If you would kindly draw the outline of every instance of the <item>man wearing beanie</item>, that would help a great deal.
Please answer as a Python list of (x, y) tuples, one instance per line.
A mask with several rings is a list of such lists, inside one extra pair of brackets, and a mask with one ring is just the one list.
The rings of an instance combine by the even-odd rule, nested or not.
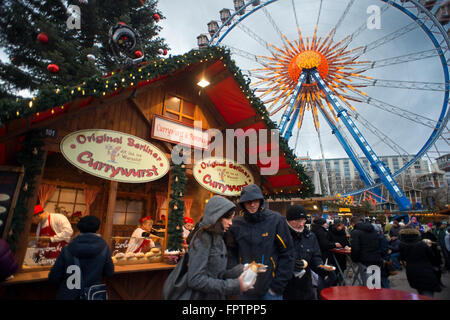
[(254, 288), (247, 291), (239, 295), (238, 299), (246, 299), (281, 300), (283, 293), (288, 282), (292, 276), (292, 272), (294, 265), (294, 250), (291, 236), (284, 217), (277, 212), (271, 211), (265, 207), (264, 198), (261, 190), (256, 184), (244, 186), (240, 196), (239, 203), (242, 209), (241, 215), (233, 219), (233, 223), (226, 235), (226, 240), (229, 250), (229, 268), (233, 267), (238, 264), (248, 264), (253, 262), (260, 263), (267, 265), (267, 271), (258, 275)]
[(314, 300), (314, 292), (312, 282), (311, 270), (323, 277), (327, 276), (328, 272), (318, 267), (319, 265), (323, 264), (319, 245), (315, 235), (306, 227), (307, 217), (304, 207), (300, 205), (294, 205), (287, 209), (286, 217), (287, 223), (293, 240), (294, 248), (294, 256), (295, 262), (294, 267), (293, 276), (289, 282), (283, 295), (284, 299), (291, 300)]
[(100, 221), (96, 216), (89, 215), (80, 219), (77, 226), (81, 233), (76, 237), (66, 246), (62, 250), (51, 270), (49, 274), (49, 281), (60, 284), (56, 299), (65, 300), (76, 300), (80, 298), (82, 289), (68, 287), (67, 278), (74, 275), (74, 272), (68, 267), (76, 265), (74, 257), (78, 258), (81, 270), (81, 274), (85, 287), (88, 287), (97, 284), (101, 284), (103, 275), (107, 277), (114, 275), (114, 265), (111, 258), (111, 253), (109, 247), (105, 241), (96, 233), (100, 226)]

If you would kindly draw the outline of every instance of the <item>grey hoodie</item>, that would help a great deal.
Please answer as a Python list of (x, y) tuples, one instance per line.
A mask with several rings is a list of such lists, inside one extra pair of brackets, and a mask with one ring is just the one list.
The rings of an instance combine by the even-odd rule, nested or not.
[[(188, 285), (194, 292), (190, 299), (195, 300), (201, 299), (210, 300), (225, 299), (227, 295), (231, 295), (239, 293), (240, 284), (237, 279), (243, 270), (243, 266), (239, 265), (232, 269), (226, 271), (227, 261), (227, 250), (223, 238), (223, 234), (212, 234), (208, 232), (204, 232), (194, 236), (189, 247)], [(215, 196), (210, 199), (205, 208), (203, 217), (199, 227), (215, 224), (226, 212), (236, 207), (232, 202), (220, 196)]]

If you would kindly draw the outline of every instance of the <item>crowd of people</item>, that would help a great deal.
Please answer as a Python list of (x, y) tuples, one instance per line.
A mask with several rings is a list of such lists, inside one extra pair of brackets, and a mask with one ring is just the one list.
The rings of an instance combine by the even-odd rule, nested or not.
[[(414, 216), (406, 225), (402, 220), (382, 221), (354, 216), (350, 219), (328, 221), (321, 217), (310, 217), (302, 205), (293, 205), (286, 211), (286, 217), (267, 208), (260, 188), (254, 184), (243, 188), (237, 209), (229, 201), (226, 214), (220, 217), (216, 208), (208, 203), (201, 221), (190, 235), (195, 237), (194, 245), (189, 245), (187, 249), (191, 257), (201, 256), (201, 263), (194, 262), (195, 267), (187, 270), (188, 285), (195, 289), (195, 298), (202, 298), (214, 297), (227, 298), (235, 294), (239, 300), (255, 299), (270, 300), (292, 299), (301, 300), (321, 299), (320, 292), (325, 288), (337, 285), (343, 280), (341, 274), (324, 267), (337, 264), (342, 271), (348, 268), (346, 257), (339, 254), (332, 258), (331, 249), (344, 249), (350, 252), (351, 260), (362, 269), (361, 276), (368, 276), (364, 269), (374, 265), (380, 268), (382, 288), (390, 288), (389, 277), (405, 267), (409, 285), (421, 294), (432, 297), (434, 293), (441, 291), (443, 286), (440, 278), (444, 268), (449, 269), (448, 259), (449, 253), (449, 232), (446, 221), (424, 226)], [(249, 287), (241, 280), (248, 265), (255, 262), (268, 266), (266, 272), (258, 274), (256, 282)], [(211, 241), (211, 233), (216, 238), (225, 239), (220, 243), (218, 251), (216, 240)], [(221, 203), (220, 196), (215, 196), (211, 200), (217, 198), (213, 203)], [(229, 283), (234, 283), (233, 288), (226, 289)], [(216, 256), (220, 251), (220, 259)]]
[[(431, 296), (443, 289), (441, 278), (443, 272), (450, 270), (450, 233), (447, 220), (423, 225), (415, 216), (406, 222), (400, 219), (381, 221), (374, 218), (356, 217), (328, 221), (321, 216), (310, 216), (303, 206), (297, 204), (289, 207), (285, 216), (268, 208), (261, 190), (258, 185), (249, 185), (243, 188), (237, 204), (221, 196), (213, 196), (205, 207), (202, 218), (194, 228), (192, 219), (185, 220), (187, 227), (182, 231), (187, 240), (182, 244), (189, 256), (186, 273), (186, 286), (181, 289), (189, 291), (180, 295), (186, 299), (226, 299), (234, 297), (240, 300), (306, 300), (321, 299), (320, 292), (325, 288), (344, 283), (343, 271), (350, 267), (346, 256), (332, 253), (333, 249), (344, 250), (349, 254), (352, 263), (357, 264), (363, 277), (367, 275), (365, 269), (374, 265), (380, 267), (381, 287), (390, 288), (389, 277), (405, 267), (408, 284), (422, 295)], [(114, 270), (110, 250), (105, 241), (96, 233), (100, 225), (99, 219), (94, 216), (86, 216), (78, 222), (80, 234), (63, 247), (49, 274), (49, 281), (60, 284), (57, 299), (79, 299), (84, 290), (70, 288), (68, 268), (78, 260), (85, 287), (100, 284), (104, 276), (113, 276)], [(143, 217), (135, 233), (143, 237), (148, 235), (152, 222), (148, 217)], [(264, 268), (251, 283), (246, 280), (246, 274), (251, 265), (256, 263)], [(155, 244), (138, 238), (130, 250), (139, 251), (143, 246), (151, 247)], [(51, 228), (53, 220), (47, 215), (41, 219)], [(169, 277), (164, 286), (166, 292), (172, 289)], [(42, 207), (37, 206), (35, 217), (44, 214)]]

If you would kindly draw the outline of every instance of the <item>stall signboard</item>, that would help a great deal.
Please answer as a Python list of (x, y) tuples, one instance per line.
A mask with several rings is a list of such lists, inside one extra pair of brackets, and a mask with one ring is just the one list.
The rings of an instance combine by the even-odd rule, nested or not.
[(62, 153), (69, 162), (78, 168), (92, 175), (109, 180), (128, 183), (144, 183), (162, 178), (168, 171), (170, 167), (169, 161), (163, 152), (155, 146), (140, 138), (124, 133), (115, 131), (100, 129), (89, 129), (74, 132), (64, 137), (61, 142), (60, 147)]
[(206, 149), (209, 144), (209, 134), (199, 128), (195, 128), (174, 120), (165, 118), (161, 116), (155, 115), (153, 120), (152, 129), (152, 138), (172, 143), (184, 145), (191, 146), (198, 149)]
[(210, 157), (197, 162), (194, 166), (193, 174), (198, 183), (206, 189), (214, 193), (225, 196), (239, 196), (244, 186), (254, 183), (254, 178), (251, 172), (244, 166), (228, 159), (226, 159), (215, 157)]

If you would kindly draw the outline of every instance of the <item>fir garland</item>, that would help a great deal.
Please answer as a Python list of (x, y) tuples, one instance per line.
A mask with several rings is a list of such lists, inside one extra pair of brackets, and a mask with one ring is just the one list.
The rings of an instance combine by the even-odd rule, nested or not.
[(179, 165), (174, 165), (171, 169), (172, 176), (171, 187), (172, 193), (170, 197), (169, 205), (170, 211), (168, 215), (167, 234), (168, 234), (167, 251), (181, 251), (183, 247), (183, 229), (182, 229), (184, 222), (184, 200), (183, 200), (186, 190), (187, 179), (186, 174), (186, 169), (184, 164)]
[[(198, 50), (192, 50), (185, 54), (176, 56), (171, 56), (167, 59), (154, 60), (118, 73), (112, 72), (107, 78), (95, 77), (87, 79), (79, 86), (71, 87), (62, 87), (46, 86), (41, 88), (38, 95), (32, 99), (17, 99), (5, 98), (0, 100), (0, 126), (14, 119), (27, 118), (32, 117), (40, 112), (49, 110), (62, 112), (65, 104), (80, 98), (82, 99), (90, 97), (100, 98), (127, 88), (134, 88), (140, 83), (154, 81), (162, 76), (169, 76), (193, 65), (204, 62), (222, 60), (225, 67), (229, 70), (252, 107), (264, 123), (267, 129), (278, 129), (277, 125), (271, 120), (269, 114), (261, 100), (255, 96), (255, 89), (250, 89), (250, 79), (244, 75), (231, 58), (229, 50), (221, 47), (212, 46)], [(276, 198), (309, 197), (313, 195), (314, 187), (310, 177), (305, 174), (304, 167), (295, 160), (295, 154), (284, 138), (280, 137), (280, 150), (288, 163), (297, 173), (302, 185), (298, 187), (297, 192), (272, 194), (271, 197)]]
[(37, 131), (33, 131), (28, 133), (23, 141), (21, 150), (17, 154), (17, 160), (19, 164), (24, 166), (25, 171), (22, 183), (11, 224), (8, 234), (7, 241), (11, 248), (12, 252), (16, 251), (19, 238), (24, 230), (28, 212), (28, 207), (29, 199), (33, 197), (35, 186), (35, 179), (37, 175), (41, 174), (41, 169), (43, 162), (43, 158), (44, 152), (41, 148), (44, 144), (41, 137)]

